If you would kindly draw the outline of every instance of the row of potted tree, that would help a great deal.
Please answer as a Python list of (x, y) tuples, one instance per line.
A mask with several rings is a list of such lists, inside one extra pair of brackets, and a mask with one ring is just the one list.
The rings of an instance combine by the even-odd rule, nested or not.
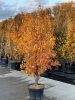
[[(60, 62), (64, 61), (62, 59), (66, 59), (67, 64), (69, 61), (70, 65), (75, 61), (75, 51), (74, 53), (75, 45), (75, 34), (74, 36), (75, 30), (75, 26), (74, 28), (75, 20), (75, 6), (74, 8), (75, 3), (73, 2), (68, 2), (70, 3), (65, 3), (59, 4), (54, 6), (52, 12), (50, 8), (44, 9), (46, 10), (41, 9), (39, 12), (39, 14), (35, 11), (36, 12), (28, 13), (24, 14), (24, 13), (16, 15), (14, 18), (10, 18), (7, 20), (0, 22), (0, 55), (4, 62), (5, 58), (13, 59), (11, 60), (14, 62), (20, 62), (23, 58), (24, 56), (25, 60), (26, 60), (25, 56), (28, 51), (29, 46), (34, 49), (34, 51), (41, 45), (45, 45), (43, 49), (47, 46), (47, 44), (46, 44), (47, 40), (48, 40), (49, 43), (50, 38), (51, 38), (54, 40), (48, 45), (50, 49), (57, 53), (57, 56), (59, 56), (59, 61), (61, 58), (61, 61)], [(31, 35), (32, 33), (34, 38), (35, 37), (35, 42), (31, 41)], [(50, 37), (46, 37), (45, 34), (50, 34), (51, 32), (51, 37), (49, 38)], [(46, 43), (45, 41), (44, 43), (40, 41), (42, 40), (43, 41), (42, 39), (46, 39)], [(41, 39), (36, 39), (37, 37), (36, 36), (41, 37)], [(33, 46), (35, 45), (33, 44), (37, 44), (36, 40), (38, 43), (38, 45)], [(34, 34), (34, 33), (38, 32), (36, 33), (38, 34)], [(27, 45), (27, 41), (29, 42)], [(33, 45), (32, 47), (29, 45)], [(48, 23), (45, 22), (49, 21), (48, 22)], [(40, 33), (41, 35), (41, 36), (39, 35)], [(39, 45), (39, 41), (40, 43), (40, 45)], [(40, 46), (39, 48), (40, 51)], [(43, 22), (43, 26), (42, 24)], [(47, 38), (44, 38), (45, 37)]]

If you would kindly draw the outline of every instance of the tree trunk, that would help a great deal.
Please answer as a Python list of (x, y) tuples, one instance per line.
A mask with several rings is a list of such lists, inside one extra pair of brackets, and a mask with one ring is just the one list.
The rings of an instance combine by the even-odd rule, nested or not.
[(36, 76), (35, 78), (35, 82), (37, 85), (40, 77), (41, 76)]

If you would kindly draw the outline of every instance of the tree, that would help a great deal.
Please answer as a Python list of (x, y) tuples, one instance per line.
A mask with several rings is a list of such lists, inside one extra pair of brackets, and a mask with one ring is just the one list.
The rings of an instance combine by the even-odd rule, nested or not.
[(65, 43), (60, 47), (59, 51), (60, 49), (60, 53), (63, 58), (66, 59), (67, 63), (69, 63), (69, 66), (67, 68), (67, 72), (69, 73), (73, 72), (71, 66), (72, 64), (75, 60), (75, 9), (74, 12), (69, 14), (68, 14), (66, 22), (66, 34), (65, 38), (66, 36)]
[[(3, 27), (3, 31), (5, 32), (3, 36), (6, 36), (4, 38), (7, 40), (5, 42), (3, 40), (3, 43), (5, 43), (5, 44), (4, 48), (4, 52), (5, 56), (6, 56), (10, 59), (14, 60), (15, 61), (19, 59), (18, 56), (19, 56), (18, 43), (18, 36), (15, 30), (14, 21), (14, 19), (9, 19), (4, 21), (6, 22), (2, 25), (5, 25), (1, 27)], [(2, 34), (3, 34), (3, 33), (2, 32)], [(3, 46), (3, 45), (2, 44), (2, 46)]]
[(6, 32), (7, 30), (6, 28), (7, 24), (6, 26), (7, 20), (4, 21), (0, 24), (2, 24), (1, 27), (1, 56), (5, 57), (6, 56), (5, 52), (6, 42)]
[(61, 48), (59, 47), (63, 47), (61, 46), (65, 43), (66, 37), (65, 39), (66, 35), (66, 31), (67, 27), (66, 23), (67, 25), (66, 21), (69, 15), (70, 16), (72, 14), (74, 14), (75, 17), (75, 6), (74, 8), (75, 4), (74, 2), (69, 2), (67, 3), (62, 3), (54, 6), (53, 10), (54, 20), (53, 25), (54, 23), (53, 29), (54, 27), (54, 34), (56, 37), (56, 42), (57, 40), (56, 47), (57, 52), (58, 50), (58, 55), (61, 55), (61, 53), (59, 49)]
[(61, 48), (62, 53), (61, 53), (64, 58), (71, 62), (74, 62), (75, 60), (75, 25), (74, 27), (75, 22), (75, 18), (70, 18), (72, 19), (68, 18), (67, 21), (67, 26), (66, 37), (66, 41), (64, 45), (63, 43), (63, 46)]
[(1, 59), (2, 47), (2, 22), (0, 22), (0, 57)]
[(30, 14), (26, 15), (26, 29), (23, 36), (22, 37), (22, 41), (24, 45), (23, 44), (23, 49), (25, 53), (25, 56), (23, 61), (21, 65), (21, 68), (25, 68), (25, 72), (30, 75), (37, 76), (38, 76), (46, 70), (47, 68), (51, 69), (52, 66), (56, 66), (57, 65), (57, 61), (54, 59), (56, 55), (56, 53), (53, 49), (55, 45), (55, 37), (53, 36), (51, 24), (48, 14), (46, 11), (40, 10), (41, 11), (34, 12)]
[(14, 22), (15, 30), (18, 36), (20, 36), (24, 33), (25, 29), (24, 30), (25, 21), (24, 23), (25, 19), (25, 14), (21, 13), (23, 14), (17, 14), (14, 19), (15, 24)]
[[(8, 57), (12, 56), (10, 55), (14, 53), (12, 53), (13, 49), (12, 48), (13, 44), (11, 44), (11, 30), (13, 34), (13, 30), (10, 29), (14, 27), (12, 27), (13, 23), (13, 20), (11, 19), (7, 19), (9, 20), (5, 20), (2, 25), (3, 32), (2, 35), (3, 39), (2, 40), (3, 43), (5, 43), (4, 47), (2, 43), (2, 47), (4, 48), (4, 52), (5, 58), (7, 56)], [(4, 38), (5, 40), (4, 42), (3, 40)]]

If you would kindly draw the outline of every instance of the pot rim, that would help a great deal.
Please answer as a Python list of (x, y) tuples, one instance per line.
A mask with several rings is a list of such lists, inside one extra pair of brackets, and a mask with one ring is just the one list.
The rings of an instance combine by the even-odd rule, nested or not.
[[(44, 89), (45, 87), (45, 85), (41, 83), (36, 84), (38, 83), (31, 83), (29, 84), (28, 85), (28, 89)], [(29, 87), (32, 85), (41, 85), (41, 87), (39, 88), (35, 88)]]

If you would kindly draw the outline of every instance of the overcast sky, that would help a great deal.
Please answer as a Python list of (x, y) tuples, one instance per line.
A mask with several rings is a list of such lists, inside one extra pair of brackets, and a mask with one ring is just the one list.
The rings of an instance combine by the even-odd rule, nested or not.
[[(20, 12), (26, 12), (33, 11), (36, 7), (37, 9), (37, 3), (34, 1), (38, 1), (38, 0), (0, 0), (0, 20), (6, 19), (10, 17), (11, 16), (13, 16)], [(55, 3), (66, 2), (71, 1), (75, 1), (75, 0), (40, 0), (39, 1), (41, 1), (40, 4), (45, 7), (54, 5)]]

